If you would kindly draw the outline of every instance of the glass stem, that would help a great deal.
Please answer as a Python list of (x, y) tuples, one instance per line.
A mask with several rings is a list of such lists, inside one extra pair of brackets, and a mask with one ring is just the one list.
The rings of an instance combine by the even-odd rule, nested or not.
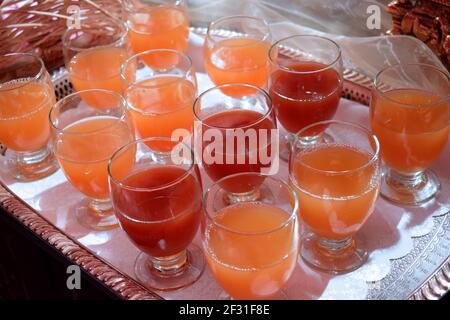
[(341, 255), (344, 251), (348, 251), (350, 249), (355, 246), (354, 240), (351, 236), (347, 238), (339, 240), (332, 240), (328, 239), (320, 238), (318, 242), (319, 247), (328, 254), (335, 255)]
[(295, 134), (291, 133), (287, 133), (284, 138), (285, 138), (286, 145), (288, 146), (289, 150), (291, 150), (296, 138)]
[(421, 184), (425, 183), (424, 178), (423, 172), (418, 172), (410, 174), (405, 174), (397, 172), (391, 169), (387, 169), (386, 175), (385, 179), (387, 184), (388, 184), (396, 189), (401, 189), (403, 188), (408, 189), (420, 187)]
[(46, 147), (38, 151), (32, 152), (18, 152), (16, 153), (17, 159), (19, 166), (24, 166), (31, 165), (33, 164), (42, 162), (45, 158), (47, 158), (50, 153), (50, 149)]
[(153, 270), (157, 271), (160, 276), (165, 276), (170, 277), (175, 275), (183, 271), (188, 261), (187, 252), (188, 251), (184, 250), (177, 254), (171, 256), (163, 257), (150, 257), (152, 265), (150, 266)]
[(32, 181), (40, 179), (48, 176), (58, 170), (58, 165), (55, 158), (53, 153), (48, 145), (40, 150), (32, 152), (16, 152), (16, 163), (15, 161), (16, 169), (15, 176), (18, 180), (25, 181)]
[(229, 204), (233, 204), (243, 202), (248, 202), (255, 201), (259, 199), (261, 195), (260, 190), (259, 188), (255, 188), (254, 190), (244, 193), (227, 193), (226, 192), (224, 201)]
[(92, 211), (94, 215), (108, 215), (113, 213), (113, 209), (111, 200), (109, 199), (92, 199), (89, 204), (88, 206), (91, 211)]

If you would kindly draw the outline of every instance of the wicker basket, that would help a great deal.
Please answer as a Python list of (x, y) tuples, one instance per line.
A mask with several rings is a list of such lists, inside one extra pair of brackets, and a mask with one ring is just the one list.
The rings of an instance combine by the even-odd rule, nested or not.
[[(44, 61), (48, 70), (53, 70), (63, 64), (62, 54), (61, 37), (62, 33), (70, 24), (74, 22), (73, 18), (75, 11), (79, 9), (79, 16), (82, 20), (88, 18), (99, 21), (106, 16), (113, 17), (121, 17), (121, 5), (120, 0), (3, 0), (0, 5), (0, 54), (15, 52), (32, 52), (40, 56)], [(4, 71), (4, 67), (0, 65), (0, 72)]]

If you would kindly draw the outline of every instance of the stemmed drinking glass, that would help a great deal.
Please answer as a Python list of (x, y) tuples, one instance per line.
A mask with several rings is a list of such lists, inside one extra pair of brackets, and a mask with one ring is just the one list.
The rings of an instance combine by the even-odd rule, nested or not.
[[(230, 296), (235, 299), (270, 299), (285, 298), (281, 292), (292, 274), (297, 260), (299, 241), (299, 234), (297, 218), (298, 202), (297, 197), (293, 189), (284, 182), (273, 177), (264, 177), (259, 173), (238, 173), (224, 178), (218, 181), (209, 188), (204, 197), (204, 205), (206, 217), (202, 229), (204, 253), (210, 269), (215, 279)], [(228, 191), (223, 188), (224, 185), (241, 183), (248, 180), (247, 186), (258, 191), (258, 198), (231, 204), (226, 200)]]
[(384, 68), (376, 77), (372, 93), (370, 117), (372, 129), (380, 141), (381, 156), (386, 166), (381, 190), (381, 194), (386, 198), (396, 203), (417, 205), (431, 199), (435, 196), (439, 189), (440, 184), (438, 178), (431, 170), (427, 170), (439, 156), (447, 144), (449, 132), (450, 112), (450, 79), (448, 73), (434, 66), (425, 64), (400, 64)]
[[(63, 51), (65, 64), (69, 74), (69, 78), (75, 90), (79, 91), (91, 89), (99, 89), (110, 90), (121, 94), (120, 68), (123, 62), (128, 58), (129, 54), (127, 38), (128, 33), (128, 29), (125, 23), (120, 21), (108, 18), (105, 18), (100, 21), (94, 21), (90, 19), (83, 20), (80, 28), (67, 29), (62, 36)], [(85, 91), (83, 97), (89, 105), (99, 107), (108, 106), (115, 101), (98, 99), (107, 99), (107, 96), (91, 95)]]
[(148, 50), (159, 49), (171, 49), (184, 52), (187, 50), (189, 35), (189, 19), (185, 0), (123, 0), (122, 2), (129, 29), (129, 36), (133, 53), (140, 53)]
[[(289, 174), (291, 183), (297, 192), (299, 203), (299, 214), (303, 222), (301, 257), (310, 265), (324, 271), (336, 274), (352, 271), (361, 266), (367, 260), (367, 252), (355, 243), (354, 236), (364, 224), (373, 211), (379, 190), (381, 173), (379, 159), (379, 146), (377, 138), (367, 129), (355, 124), (338, 121), (329, 120), (307, 126), (298, 133), (294, 142), (289, 165)], [(311, 143), (310, 137), (312, 132), (320, 132), (319, 135), (327, 135), (330, 139), (317, 139)]]
[(35, 180), (48, 176), (58, 169), (53, 153), (49, 145), (51, 130), (48, 121), (48, 112), (56, 100), (53, 86), (49, 75), (42, 60), (35, 55), (28, 53), (12, 53), (0, 56), (0, 63), (3, 71), (0, 76), (0, 141), (9, 149), (15, 152), (15, 166), (13, 174), (17, 179), (26, 181)]
[(121, 68), (121, 74), (124, 96), (129, 106), (131, 116), (134, 122), (137, 136), (143, 138), (155, 136), (164, 136), (168, 137), (177, 136), (183, 137), (192, 135), (194, 123), (192, 106), (196, 97), (197, 89), (197, 82), (190, 58), (182, 52), (168, 49), (155, 49), (136, 54), (128, 59)]
[[(266, 87), (269, 70), (269, 64), (267, 56), (271, 43), (271, 36), (268, 24), (263, 20), (257, 17), (245, 16), (229, 16), (214, 21), (209, 25), (204, 46), (204, 58), (206, 71), (215, 85), (219, 86), (223, 84), (234, 83), (247, 83), (261, 88)], [(244, 87), (222, 87), (225, 93), (238, 97), (244, 95), (249, 91)]]
[[(270, 174), (272, 169), (276, 170), (278, 155), (278, 134), (276, 127), (274, 115), (270, 98), (264, 90), (247, 84), (226, 84), (206, 90), (197, 98), (194, 104), (194, 115), (197, 122), (194, 134), (194, 141), (200, 160), (205, 171), (214, 182), (228, 175), (243, 172), (254, 172)], [(256, 195), (254, 189), (248, 187), (246, 181), (241, 181), (236, 184), (228, 183), (225, 187), (229, 192), (229, 200), (233, 202), (251, 198)], [(224, 89), (239, 90), (247, 90), (249, 94), (239, 97), (233, 97), (226, 94)], [(252, 176), (244, 176), (261, 181), (262, 177)]]
[(160, 290), (171, 290), (181, 288), (191, 284), (199, 278), (204, 270), (205, 262), (200, 248), (191, 243), (198, 230), (202, 214), (202, 191), (200, 177), (195, 163), (193, 151), (184, 143), (165, 137), (153, 137), (132, 142), (124, 146), (113, 155), (109, 162), (109, 175), (111, 191), (115, 212), (122, 228), (134, 244), (142, 251), (135, 262), (135, 273), (138, 279), (148, 287)]
[[(271, 71), (269, 79), (269, 93), (272, 99), (278, 121), (287, 132), (283, 137), (285, 143), (282, 142), (283, 149), (280, 154), (286, 161), (289, 157), (290, 145), (293, 141), (297, 132), (310, 124), (320, 121), (333, 119), (339, 104), (343, 83), (343, 65), (340, 47), (334, 41), (320, 36), (306, 35), (295, 35), (280, 40), (271, 47), (269, 53), (269, 59), (271, 63)], [(319, 132), (311, 132), (313, 139)]]
[[(122, 96), (112, 91), (102, 90), (87, 90), (71, 94), (58, 101), (52, 108), (50, 112), (50, 121), (54, 134), (54, 151), (60, 165), (66, 177), (71, 183), (76, 188), (87, 197), (79, 203), (76, 209), (76, 216), (79, 223), (91, 229), (109, 229), (119, 226), (114, 214), (109, 194), (107, 166), (109, 158), (120, 147), (134, 139), (132, 126), (127, 114), (126, 103)], [(87, 104), (84, 98), (86, 93), (96, 101), (108, 101), (111, 103), (100, 108)]]

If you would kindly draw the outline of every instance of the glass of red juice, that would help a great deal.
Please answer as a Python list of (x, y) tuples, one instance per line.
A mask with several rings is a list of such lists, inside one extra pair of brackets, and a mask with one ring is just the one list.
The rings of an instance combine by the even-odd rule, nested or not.
[[(290, 152), (290, 146), (294, 139), (296, 133), (305, 127), (314, 123), (332, 119), (338, 107), (343, 85), (343, 65), (340, 47), (334, 41), (320, 36), (306, 35), (295, 35), (280, 40), (273, 44), (269, 52), (269, 59), (271, 63), (271, 70), (269, 80), (269, 92), (277, 118), (282, 127), (287, 133), (283, 135), (281, 145), (286, 147), (280, 153), (281, 158), (287, 160)], [(317, 140), (325, 128), (317, 127), (319, 131), (311, 133), (312, 142)]]
[[(278, 157), (278, 141), (273, 142), (273, 138), (278, 138), (275, 118), (270, 97), (264, 90), (248, 84), (224, 84), (210, 89), (199, 95), (194, 104), (194, 116), (195, 120), (194, 139), (198, 158), (208, 176), (215, 182), (229, 175), (245, 172), (270, 173), (272, 167)], [(244, 179), (238, 183), (225, 183), (221, 186), (228, 192), (228, 197), (231, 202), (247, 201), (251, 198), (257, 196), (257, 190), (253, 187), (256, 181), (248, 181)], [(224, 94), (230, 90), (246, 91), (247, 94), (239, 97), (235, 97)], [(259, 180), (263, 183), (263, 178), (252, 176)]]
[[(191, 243), (197, 232), (202, 213), (202, 189), (198, 170), (195, 164), (192, 149), (184, 143), (162, 137), (154, 137), (135, 141), (124, 146), (111, 157), (108, 167), (110, 190), (115, 212), (121, 227), (132, 241), (141, 251), (135, 262), (135, 275), (147, 287), (160, 290), (173, 290), (187, 286), (195, 282), (201, 275), (204, 269), (205, 263), (201, 249)], [(134, 160), (132, 167), (120, 165), (125, 161), (129, 162), (131, 156)]]

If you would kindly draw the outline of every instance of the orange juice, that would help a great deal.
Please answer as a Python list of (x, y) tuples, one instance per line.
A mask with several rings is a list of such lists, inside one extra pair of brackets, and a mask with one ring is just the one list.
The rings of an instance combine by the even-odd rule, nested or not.
[[(80, 52), (72, 58), (68, 65), (69, 77), (76, 91), (91, 89), (101, 89), (114, 91), (118, 93), (122, 93), (120, 74), (120, 66), (124, 63), (128, 56), (127, 50), (123, 48), (108, 47), (102, 48), (100, 47)], [(105, 95), (99, 96), (93, 93), (83, 93), (82, 98), (88, 104), (95, 107), (109, 107), (115, 103), (115, 97), (108, 99)]]
[(22, 152), (37, 151), (43, 148), (47, 144), (50, 137), (50, 128), (48, 120), (48, 114), (51, 107), (55, 102), (55, 95), (51, 86), (47, 84), (38, 82), (13, 81), (0, 85), (0, 141), (9, 148), (15, 151)]
[(172, 49), (184, 52), (187, 48), (189, 33), (189, 20), (186, 12), (182, 9), (166, 6), (156, 6), (158, 7), (148, 8), (144, 11), (131, 14), (128, 20), (130, 28), (129, 33), (129, 38), (131, 43), (131, 47), (135, 54), (148, 50), (155, 49)]
[(336, 240), (343, 239), (357, 232), (367, 219), (373, 210), (379, 187), (376, 177), (378, 168), (376, 164), (367, 164), (372, 156), (357, 149), (342, 145), (325, 145), (300, 153), (291, 160), (290, 168), (292, 183), (298, 195), (299, 207), (299, 215), (308, 226), (318, 235), (325, 238)]
[(183, 78), (172, 76), (161, 76), (140, 81), (132, 85), (126, 90), (125, 95), (126, 99), (130, 106), (130, 112), (137, 135), (143, 138), (154, 136), (160, 136), (171, 137), (172, 133), (175, 129), (185, 129), (192, 132), (193, 128), (193, 111), (192, 107), (195, 99), (196, 88), (192, 82)]
[[(76, 122), (65, 128), (61, 134), (56, 137), (55, 146), (55, 152), (61, 167), (69, 181), (84, 194), (94, 199), (107, 199), (109, 196), (107, 165), (109, 159), (116, 150), (125, 144), (133, 140), (132, 134), (126, 123), (121, 121), (117, 118), (106, 116), (99, 116), (84, 119)], [(122, 157), (121, 162), (125, 165), (131, 166), (134, 158), (133, 154), (127, 153), (128, 157)]]
[(294, 220), (286, 224), (290, 214), (279, 208), (262, 203), (250, 202), (226, 207), (215, 214), (215, 222), (224, 228), (214, 225), (208, 225), (204, 242), (205, 255), (209, 266), (215, 278), (222, 288), (234, 298), (239, 299), (267, 299), (274, 298), (284, 286), (290, 277), (296, 264), (298, 240), (298, 233)]
[(450, 110), (449, 101), (442, 101), (441, 97), (425, 91), (409, 89), (398, 89), (383, 93), (383, 98), (375, 95), (372, 101), (371, 116), (371, 123), (372, 129), (379, 139), (382, 158), (390, 168), (402, 173), (413, 173), (422, 171), (429, 167), (446, 146), (450, 128), (448, 122)]
[[(217, 85), (229, 83), (245, 83), (260, 87), (265, 87), (268, 77), (269, 70), (268, 59), (268, 51), (271, 43), (255, 39), (247, 38), (232, 38), (220, 41), (211, 48), (205, 45), (205, 68), (212, 81)], [(239, 91), (231, 89), (223, 89), (224, 93), (233, 96), (241, 96), (247, 93), (245, 90), (239, 89)]]

